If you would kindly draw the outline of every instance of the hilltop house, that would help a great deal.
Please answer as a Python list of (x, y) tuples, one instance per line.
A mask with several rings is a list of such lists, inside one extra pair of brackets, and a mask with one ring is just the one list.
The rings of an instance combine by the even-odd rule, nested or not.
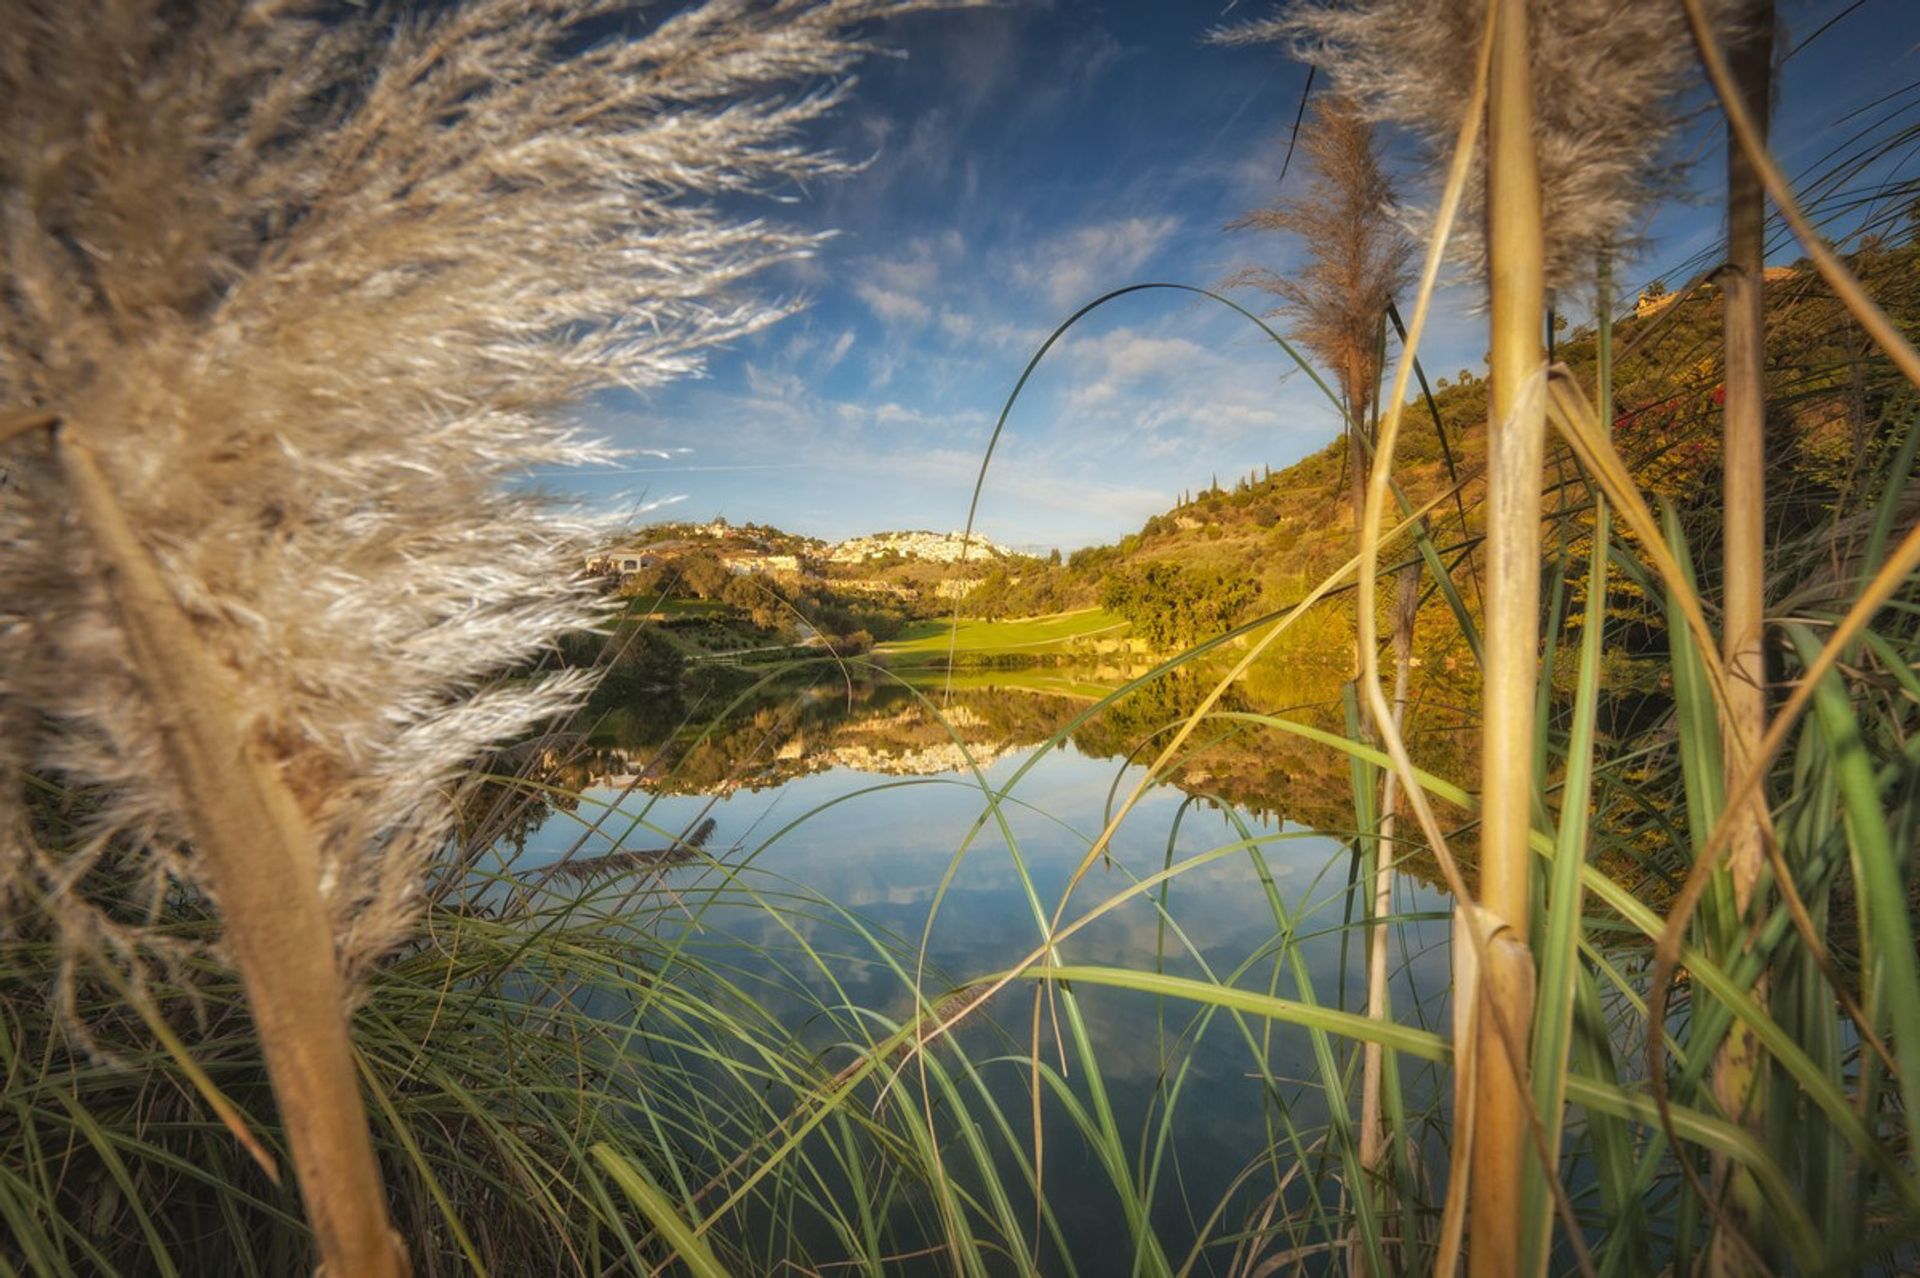
[(596, 551), (583, 557), (586, 572), (614, 574), (623, 578), (637, 572), (667, 563), (690, 548), (688, 543), (681, 540), (669, 540), (637, 546), (618, 547)]
[(739, 550), (721, 554), (720, 560), (732, 573), (797, 574), (802, 570), (802, 562), (798, 556), (791, 554), (767, 553), (757, 550)]
[[(1684, 289), (1677, 293), (1669, 291), (1662, 281), (1653, 281), (1638, 296), (1635, 309), (1635, 317), (1643, 319), (1661, 312), (1687, 293)], [(1801, 273), (1796, 267), (1783, 265), (1764, 268), (1763, 281), (1768, 288), (1783, 286), (1797, 279)], [(1697, 299), (1703, 300), (1717, 292), (1717, 283), (1709, 280), (1709, 288), (1695, 295)]]

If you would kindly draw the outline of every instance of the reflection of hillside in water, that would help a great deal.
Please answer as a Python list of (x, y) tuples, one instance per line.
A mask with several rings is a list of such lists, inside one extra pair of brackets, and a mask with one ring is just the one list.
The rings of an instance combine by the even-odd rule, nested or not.
[[(964, 773), (1037, 748), (1091, 708), (1090, 700), (1013, 685), (913, 689), (894, 682), (842, 682), (836, 672), (831, 681), (775, 684), (734, 702), (711, 693), (653, 696), (640, 703), (606, 707), (590, 740), (567, 759), (552, 758), (558, 785), (577, 792), (591, 788), (638, 789), (657, 794), (718, 795), (773, 789), (794, 779), (838, 768), (883, 776), (928, 776)], [(1190, 794), (1218, 800), (1255, 816), (1336, 832), (1352, 826), (1352, 783), (1345, 757), (1324, 745), (1255, 725), (1212, 722), (1200, 726), (1168, 773), (1168, 781)], [(1183, 671), (1150, 683), (1073, 727), (1067, 737), (1078, 754), (1123, 763), (1149, 763), (1213, 686), (1204, 674)], [(1255, 704), (1246, 693), (1231, 689), (1216, 706), (1223, 711), (1269, 710), (1325, 729), (1340, 730), (1339, 685), (1337, 678), (1282, 707)], [(1445, 774), (1465, 775), (1449, 738), (1420, 741), (1416, 728), (1416, 755)]]
[(728, 712), (691, 707), (669, 721), (657, 713), (636, 714), (623, 707), (609, 713), (576, 764), (573, 788), (634, 786), (667, 794), (725, 794), (776, 787), (798, 777), (838, 768), (891, 776), (929, 776), (982, 768), (1044, 741), (1082, 707), (1071, 699), (1012, 689), (957, 690), (950, 699), (900, 686), (854, 682), (850, 693), (847, 684), (787, 685)]
[[(895, 681), (831, 681), (770, 683), (749, 695), (692, 688), (591, 707), (589, 736), (563, 744), (553, 737), (531, 740), (496, 762), (503, 778), (478, 788), (469, 802), (470, 836), (479, 844), (519, 850), (531, 831), (559, 812), (578, 813), (588, 825), (605, 809), (604, 797), (585, 800), (589, 792), (714, 798), (776, 789), (804, 777), (840, 770), (884, 777), (968, 776), (968, 759), (1002, 786), (1014, 776), (1009, 760), (1034, 752), (1061, 732), (1074, 755), (1110, 762), (1118, 798), (1214, 686), (1205, 673), (1180, 670), (1092, 714), (1092, 699), (1012, 683), (914, 689)], [(1196, 799), (1229, 807), (1260, 822), (1316, 830), (1338, 837), (1354, 827), (1352, 779), (1345, 753), (1268, 725), (1211, 720), (1200, 725), (1164, 774), (1165, 781)], [(1230, 690), (1215, 707), (1230, 714), (1261, 711), (1341, 734), (1340, 681), (1295, 668), (1286, 684)], [(1444, 778), (1470, 777), (1474, 764), (1437, 705), (1413, 716), (1408, 740), (1416, 761)], [(1409, 831), (1398, 861), (1413, 877), (1438, 884), (1437, 868), (1415, 832)], [(680, 847), (663, 834), (661, 845), (636, 849), (642, 859), (677, 864)], [(1456, 853), (1472, 861), (1471, 826), (1449, 834)]]

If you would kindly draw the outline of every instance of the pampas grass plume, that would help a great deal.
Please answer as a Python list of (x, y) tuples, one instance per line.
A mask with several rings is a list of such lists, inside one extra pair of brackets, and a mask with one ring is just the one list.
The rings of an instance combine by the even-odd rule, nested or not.
[[(1694, 48), (1680, 0), (1533, 0), (1530, 27), (1538, 170), (1549, 290), (1568, 287), (1590, 277), (1597, 254), (1633, 243), (1637, 220), (1650, 199), (1670, 187), (1677, 169), (1661, 155), (1675, 121), (1675, 99), (1687, 87)], [(1215, 37), (1229, 43), (1284, 41), (1355, 100), (1369, 119), (1406, 128), (1444, 163), (1470, 96), (1475, 57), (1485, 20), (1486, 0), (1308, 0), (1280, 15), (1225, 29)], [(1483, 261), (1477, 217), (1467, 217), (1456, 235), (1464, 255)], [(1484, 150), (1469, 188), (1469, 213), (1485, 205)], [(1724, 28), (1734, 0), (1705, 0), (1711, 22)]]
[[(592, 462), (607, 451), (566, 427), (565, 410), (605, 387), (647, 387), (699, 370), (702, 351), (776, 320), (785, 308), (741, 295), (743, 281), (817, 239), (723, 211), (717, 201), (843, 172), (845, 164), (801, 145), (800, 132), (841, 100), (868, 21), (907, 7), (889, 0), (715, 0), (628, 36), (635, 18), (611, 0), (482, 0), (416, 17), (295, 0), (27, 0), (9, 5), (0, 58), (0, 409), (48, 409), (80, 435), (197, 638), (237, 686), (247, 734), (286, 781), (313, 832), (325, 902), (345, 966), (361, 969), (407, 932), (423, 870), (447, 838), (455, 778), (475, 755), (576, 702), (578, 678), (509, 679), (562, 631), (591, 623), (599, 606), (576, 572), (583, 525), (511, 484), (531, 468)], [(46, 440), (16, 437), (0, 456), (0, 798), (0, 885), (7, 900), (84, 900), (93, 859), (118, 849), (146, 861), (156, 904), (169, 883), (201, 883), (182, 803), (90, 542)], [(49, 775), (93, 802), (79, 846), (44, 847), (22, 814), (20, 777)]]
[(1357, 422), (1377, 379), (1376, 332), (1390, 303), (1409, 283), (1413, 244), (1395, 220), (1395, 196), (1377, 153), (1373, 126), (1363, 118), (1351, 99), (1337, 93), (1320, 96), (1299, 142), (1312, 171), (1305, 195), (1252, 211), (1228, 224), (1228, 230), (1250, 229), (1293, 234), (1306, 248), (1304, 260), (1290, 273), (1255, 267), (1239, 270), (1227, 283), (1257, 287), (1276, 298), (1278, 312), (1291, 322), (1291, 334), (1334, 371), (1349, 413)]

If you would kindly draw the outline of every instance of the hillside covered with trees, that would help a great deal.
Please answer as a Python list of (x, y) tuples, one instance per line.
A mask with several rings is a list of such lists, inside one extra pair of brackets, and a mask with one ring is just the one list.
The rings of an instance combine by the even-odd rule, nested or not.
[[(917, 619), (963, 617), (1004, 620), (1099, 606), (1129, 621), (1138, 646), (1150, 652), (1175, 652), (1257, 616), (1288, 607), (1353, 555), (1352, 451), (1343, 437), (1290, 466), (1208, 482), (1119, 541), (1051, 559), (1013, 555), (944, 565), (896, 555), (855, 567), (824, 563), (824, 543), (769, 527), (742, 524), (734, 533), (771, 553), (809, 556), (813, 570), (783, 574), (729, 572), (723, 561), (728, 543), (702, 543), (621, 583), (636, 611), (685, 634), (706, 626), (707, 648), (745, 647), (748, 640), (795, 642), (815, 630), (849, 651), (894, 638)], [(1818, 275), (1804, 263), (1769, 272), (1768, 320), (1775, 339), (1767, 367), (1770, 481), (1786, 537), (1862, 509), (1871, 499), (1859, 482), (1886, 462), (1894, 437), (1885, 427), (1914, 404), (1914, 391), (1884, 361), (1873, 360), (1863, 334)], [(1614, 326), (1615, 442), (1646, 490), (1671, 504), (1702, 557), (1712, 556), (1720, 469), (1721, 305), (1716, 281), (1703, 275), (1676, 289), (1651, 285)], [(1432, 505), (1424, 519), (1465, 606), (1477, 612), (1482, 558), (1487, 381), (1464, 369), (1428, 379), (1409, 406), (1396, 461), (1395, 482), (1409, 507)], [(1900, 323), (1920, 327), (1920, 245), (1911, 221), (1897, 239), (1869, 241), (1850, 260)], [(1316, 619), (1309, 635), (1285, 641), (1291, 659), (1319, 663), (1329, 673), (1350, 669), (1351, 610), (1335, 607)], [(1555, 323), (1555, 355), (1584, 380), (1590, 378), (1599, 356), (1597, 333)], [(1642, 622), (1637, 644), (1657, 660), (1664, 623), (1629, 586), (1616, 586), (1616, 614)], [(1576, 509), (1592, 499), (1563, 451), (1551, 465), (1550, 509)], [(1466, 655), (1457, 629), (1416, 625), (1430, 669)], [(675, 543), (698, 525), (666, 524), (644, 530), (648, 541)], [(715, 601), (725, 610), (692, 613), (654, 606), (673, 599)], [(1424, 606), (1444, 611), (1429, 582)]]

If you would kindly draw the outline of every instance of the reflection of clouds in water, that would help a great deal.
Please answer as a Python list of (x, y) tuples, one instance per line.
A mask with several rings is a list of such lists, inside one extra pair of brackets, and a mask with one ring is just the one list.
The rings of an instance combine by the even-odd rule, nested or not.
[[(620, 801), (592, 855), (644, 813), (645, 827), (627, 840), (654, 845), (711, 815), (717, 826), (706, 848), (769, 900), (813, 895), (776, 918), (736, 899), (703, 911), (688, 946), (716, 964), (753, 971), (752, 945), (766, 948), (769, 984), (754, 992), (823, 1050), (847, 1034), (807, 1002), (859, 1006), (892, 1023), (911, 1013), (915, 952), (940, 892), (928, 945), (927, 996), (1024, 960), (1040, 938), (1033, 906), (1003, 834), (970, 775), (894, 780), (838, 765), (792, 775), (777, 787), (709, 795), (599, 792), (591, 798)], [(1178, 1101), (1177, 1144), (1184, 1190), (1209, 1207), (1261, 1147), (1280, 1104), (1302, 1128), (1325, 1122), (1310, 1037), (1295, 1026), (1213, 1012), (1196, 1041), (1203, 1006), (1116, 989), (1082, 986), (1077, 993), (1124, 1142), (1158, 1126), (1172, 1079), (1186, 1069)], [(1165, 786), (1146, 793), (1113, 842), (1114, 864), (1096, 863), (1074, 891), (1064, 918), (1069, 924), (1165, 866), (1169, 834), (1179, 817), (1173, 860), (1185, 865), (1166, 887), (1167, 910), (1219, 980), (1227, 980), (1278, 933), (1274, 910), (1252, 858), (1243, 848), (1192, 861), (1243, 837), (1234, 823)], [(1050, 915), (1114, 803), (1128, 794), (1141, 771), (1069, 747), (1038, 758), (1002, 809), (1043, 915)], [(1362, 930), (1343, 926), (1350, 854), (1336, 839), (1249, 822), (1284, 910), (1302, 937), (1297, 953), (1317, 1002), (1355, 1010), (1364, 1004)], [(1202, 977), (1202, 969), (1145, 895), (1137, 895), (1063, 942), (1065, 961)], [(1430, 1025), (1446, 1015), (1446, 923), (1411, 925), (1395, 938), (1393, 998), (1407, 1020), (1416, 1001)], [(959, 1040), (976, 1057), (1027, 1052), (1035, 990), (1029, 983), (1002, 992)], [(1293, 954), (1267, 955), (1233, 979), (1241, 988), (1300, 998)], [(1048, 1192), (1064, 1215), (1103, 1219), (1113, 1206), (1095, 1174), (1081, 1187), (1054, 1182)], [(528, 837), (529, 859), (547, 861), (577, 841), (584, 826), (575, 815), (558, 814)], [(984, 1067), (996, 1104), (1025, 1114), (1026, 1068), (1016, 1060)], [(711, 866), (684, 866), (663, 877), (698, 912), (725, 881)], [(1044, 1118), (1051, 1147), (1067, 1166), (1080, 1142), (1061, 1106), (1050, 1102)], [(1443, 912), (1444, 897), (1403, 879), (1397, 909)], [(1033, 755), (1020, 748), (985, 768), (990, 786), (1004, 786)], [(878, 938), (898, 970), (851, 932), (838, 910), (853, 914)], [(1066, 1067), (1071, 1085), (1084, 1096), (1085, 1076), (1069, 1042)], [(1042, 1051), (1058, 1067), (1053, 1027), (1043, 1020)], [(688, 925), (671, 909), (658, 916), (664, 931)], [(579, 811), (589, 824), (600, 811), (590, 802)], [(1277, 1082), (1272, 1092), (1260, 1078), (1261, 1063)], [(1403, 1061), (1406, 1078), (1429, 1078)], [(972, 838), (957, 868), (954, 853)]]
[[(952, 875), (933, 930), (936, 948), (970, 953), (975, 972), (1020, 957), (1039, 937), (1032, 910), (1005, 840), (971, 777), (956, 777), (951, 784), (877, 785), (870, 775), (836, 769), (797, 777), (778, 790), (733, 793), (720, 798), (594, 790), (577, 814), (559, 814), (528, 837), (529, 855), (543, 862), (569, 849), (601, 813), (601, 804), (618, 801), (578, 855), (610, 851), (613, 840), (659, 842), (710, 814), (717, 824), (707, 850), (731, 865), (750, 859), (754, 870), (782, 877), (843, 907), (870, 913), (917, 937), (942, 876)], [(1044, 757), (1023, 779), (1002, 809), (1045, 913), (1051, 914), (1069, 877), (1105, 821), (1117, 778), (1114, 762), (1084, 757), (1069, 747)], [(1195, 941), (1214, 954), (1257, 945), (1274, 931), (1270, 907), (1249, 855), (1237, 849), (1181, 869), (1166, 889), (1169, 910)], [(1166, 838), (1184, 796), (1163, 788), (1145, 795), (1114, 842), (1113, 863), (1097, 862), (1075, 890), (1065, 919), (1071, 922), (1165, 866)], [(1260, 853), (1282, 893), (1318, 879), (1315, 916), (1297, 921), (1304, 930), (1321, 926), (1326, 900), (1344, 884), (1344, 870), (1322, 874), (1331, 859), (1345, 855), (1331, 839), (1288, 835), (1263, 841)], [(1152, 958), (1160, 923), (1152, 903), (1138, 896), (1076, 934), (1070, 945), (1084, 960), (1123, 964)], [(1174, 856), (1176, 866), (1240, 839), (1238, 830), (1214, 813), (1189, 807), (1182, 815)], [(989, 785), (1004, 786), (1026, 759), (1005, 758), (988, 770)], [(711, 867), (676, 870), (672, 882), (698, 883)], [(840, 924), (803, 919), (791, 922), (808, 936)], [(951, 862), (978, 823), (957, 870)], [(1117, 777), (1124, 795), (1139, 772)]]
[(1143, 960), (1153, 961), (1163, 954), (1176, 965), (1181, 965), (1185, 952), (1178, 937), (1169, 929), (1162, 938), (1160, 917), (1145, 901), (1135, 901), (1075, 934), (1063, 945), (1065, 962), (1115, 966), (1130, 966)]
[(930, 900), (935, 889), (932, 884), (881, 883), (863, 887), (856, 887), (836, 896), (837, 902), (850, 909), (860, 910), (883, 905), (900, 906), (920, 904)]

